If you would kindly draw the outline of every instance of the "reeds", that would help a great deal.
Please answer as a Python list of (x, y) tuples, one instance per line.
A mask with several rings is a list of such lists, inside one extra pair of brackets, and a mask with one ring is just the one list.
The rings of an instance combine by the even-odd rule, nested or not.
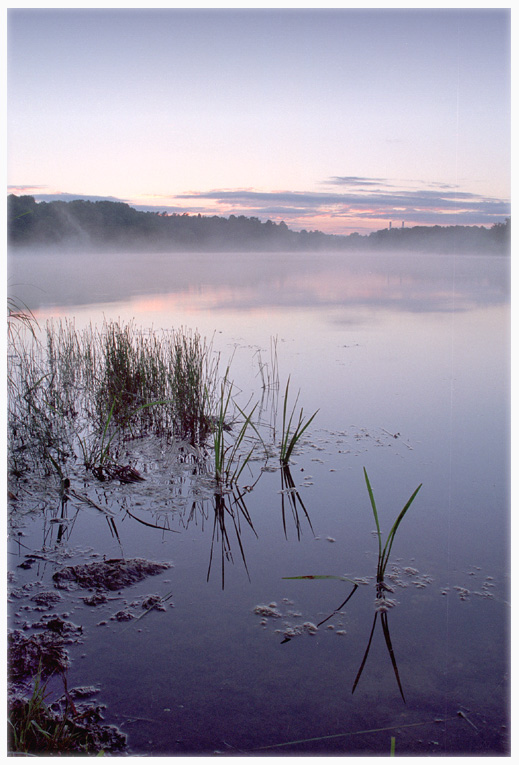
[(184, 439), (194, 446), (204, 443), (213, 427), (211, 418), (218, 375), (218, 358), (198, 333), (185, 330), (146, 334), (137, 330), (132, 324), (108, 323), (98, 330), (91, 327), (79, 332), (72, 322), (49, 323), (41, 333), (43, 341), (22, 324), (9, 334), (8, 361), (8, 387), (11, 467), (18, 472), (28, 469), (31, 460), (47, 468), (55, 468), (48, 454), (60, 465), (77, 450), (87, 466), (107, 460), (109, 444), (117, 437), (153, 434)]
[[(267, 426), (257, 418), (259, 406), (250, 399), (244, 406), (238, 403), (241, 392), (230, 378), (230, 362), (222, 379), (219, 370), (220, 357), (198, 333), (186, 329), (145, 332), (136, 328), (133, 323), (105, 322), (100, 329), (90, 326), (78, 331), (72, 321), (49, 323), (36, 334), (22, 326), (9, 344), (9, 466), (11, 474), (19, 477), (26, 471), (43, 469), (44, 474), (57, 474), (61, 482), (67, 476), (69, 460), (79, 461), (98, 479), (139, 480), (140, 476), (129, 465), (120, 465), (117, 461), (125, 440), (157, 435), (168, 443), (176, 441), (196, 457), (197, 465), (213, 472), (218, 492), (226, 492), (234, 487), (262, 449), (265, 459), (277, 452), (283, 468), (287, 468), (293, 453), (317, 413), (305, 419), (303, 409), (297, 410), (299, 393), (293, 406), (289, 406), (290, 377), (286, 385), (283, 407), (281, 443), (276, 445), (276, 425), (269, 426), (274, 433), (264, 440), (262, 434)], [(261, 362), (263, 393), (278, 395), (277, 340), (271, 342), (271, 371)]]
[[(229, 366), (220, 385), (220, 394), (212, 421), (212, 434), (214, 461), (214, 474), (219, 490), (228, 489), (237, 483), (238, 479), (254, 453), (258, 441), (263, 442), (260, 435), (252, 420), (257, 405), (247, 414), (235, 403), (232, 396), (233, 384), (229, 379)], [(231, 411), (236, 409), (241, 417), (241, 425), (238, 432), (229, 437), (232, 427), (229, 422)], [(249, 430), (253, 430), (256, 437), (249, 449), (250, 443), (246, 440)]]
[(290, 378), (289, 376), (285, 391), (283, 404), (282, 427), (280, 450), (280, 461), (282, 465), (288, 465), (294, 449), (309, 426), (319, 411), (318, 409), (309, 419), (305, 421), (302, 407), (300, 411), (296, 423), (294, 417), (299, 397), (298, 393), (290, 415), (288, 413), (288, 405)]

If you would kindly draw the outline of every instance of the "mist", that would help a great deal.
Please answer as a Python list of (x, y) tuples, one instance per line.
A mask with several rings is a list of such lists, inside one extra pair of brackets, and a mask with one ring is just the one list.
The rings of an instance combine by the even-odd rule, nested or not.
[(296, 306), (301, 307), (359, 305), (384, 306), (412, 312), (462, 310), (479, 305), (498, 305), (507, 301), (509, 294), (509, 259), (501, 256), (404, 254), (315, 252), (311, 253), (272, 252), (256, 253), (155, 253), (129, 252), (97, 253), (87, 250), (60, 251), (52, 248), (39, 249), (23, 248), (11, 253), (8, 262), (8, 291), (10, 296), (22, 301), (33, 311), (54, 306), (85, 305), (126, 301), (132, 297), (149, 295), (184, 294), (194, 301), (203, 297), (211, 302), (214, 308), (231, 308), (245, 312), (257, 306)]

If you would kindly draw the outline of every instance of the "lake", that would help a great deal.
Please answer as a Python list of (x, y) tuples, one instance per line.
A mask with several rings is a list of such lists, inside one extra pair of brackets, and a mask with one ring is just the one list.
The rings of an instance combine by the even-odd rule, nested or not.
[[(71, 503), (61, 522), (61, 504), (56, 478), (34, 477), (12, 502), (8, 570), (19, 593), (25, 585), (53, 589), (52, 576), (60, 566), (112, 558), (139, 558), (171, 564), (166, 571), (122, 590), (96, 607), (86, 605), (79, 590), (60, 590), (62, 600), (52, 611), (83, 627), (82, 640), (69, 646), (68, 686), (97, 686), (106, 721), (127, 734), (129, 751), (138, 755), (389, 756), (392, 737), (399, 756), (508, 755), (510, 746), (510, 259), (502, 256), (295, 253), (177, 254), (11, 252), (8, 292), (29, 305), (40, 325), (73, 318), (77, 330), (112, 320), (156, 332), (169, 328), (191, 328), (209, 341), (239, 390), (238, 403), (257, 402), (263, 421), (279, 422), (287, 377), (290, 377), (291, 402), (298, 392), (305, 418), (319, 410), (292, 457), (293, 489), (288, 491), (276, 460), (251, 462), (240, 479), (244, 492), (226, 494), (217, 501), (208, 478), (178, 468), (173, 448), (150, 439), (130, 442), (127, 451), (147, 480), (139, 484), (86, 483), (79, 465), (71, 471), (77, 489), (111, 511), (111, 519), (88, 504)], [(369, 653), (353, 693), (375, 619), (378, 539), (363, 468), (373, 486), (383, 540), (416, 486), (423, 484), (394, 538), (387, 570), (396, 605), (376, 620)], [(143, 617), (139, 599), (152, 594), (169, 597), (163, 611), (151, 610), (143, 618), (120, 622), (113, 615), (124, 607)], [(23, 600), (11, 600), (9, 626), (22, 630), (28, 614)], [(261, 363), (265, 374), (277, 371), (279, 386), (262, 386)], [(20, 568), (29, 551), (41, 555), (30, 569)], [(313, 574), (344, 579), (288, 579)]]

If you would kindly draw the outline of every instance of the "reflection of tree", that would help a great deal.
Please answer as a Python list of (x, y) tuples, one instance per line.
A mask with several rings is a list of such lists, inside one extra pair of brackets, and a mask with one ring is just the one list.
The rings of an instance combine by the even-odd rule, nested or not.
[(231, 547), (231, 540), (228, 529), (233, 529), (247, 575), (250, 581), (241, 535), (241, 519), (243, 519), (256, 535), (252, 522), (242, 495), (233, 490), (232, 496), (228, 494), (214, 493), (214, 520), (209, 565), (206, 579), (209, 580), (216, 543), (220, 544), (221, 577), (222, 587), (224, 590), (225, 578), (225, 563), (229, 561), (234, 563)]
[[(286, 538), (287, 536), (287, 527), (286, 520), (287, 510), (291, 512), (297, 532), (297, 538), (300, 539), (301, 533), (301, 524), (299, 516), (299, 508), (301, 508), (306, 518), (313, 533), (313, 529), (309, 515), (294, 482), (289, 465), (283, 465), (281, 468), (281, 493), (282, 513), (283, 527)], [(289, 505), (287, 509), (285, 505)]]

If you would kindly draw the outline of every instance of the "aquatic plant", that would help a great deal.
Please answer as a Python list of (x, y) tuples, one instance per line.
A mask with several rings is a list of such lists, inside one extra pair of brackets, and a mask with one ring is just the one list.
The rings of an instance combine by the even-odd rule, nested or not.
[(297, 404), (299, 397), (298, 393), (290, 415), (288, 417), (288, 405), (290, 376), (287, 381), (284, 397), (283, 405), (282, 428), (280, 450), (280, 462), (284, 465), (288, 465), (294, 449), (304, 433), (307, 429), (319, 411), (318, 409), (308, 420), (304, 420), (303, 408), (300, 410), (297, 422), (293, 424)]
[(279, 388), (279, 368), (277, 350), (278, 337), (270, 337), (270, 363), (263, 361), (260, 348), (257, 352), (258, 370), (258, 373), (261, 379), (262, 387), (263, 390), (271, 390)]
[(402, 509), (390, 530), (383, 548), (378, 514), (373, 492), (366, 469), (363, 467), (366, 484), (377, 529), (378, 547), (378, 556), (376, 578), (376, 591), (375, 614), (367, 646), (359, 669), (352, 688), (352, 693), (355, 691), (361, 676), (368, 657), (378, 616), (380, 616), (384, 638), (390, 657), (397, 684), (404, 703), (405, 699), (389, 631), (388, 620), (388, 610), (395, 605), (395, 602), (387, 598), (387, 593), (393, 590), (384, 581), (384, 577), (391, 550), (396, 533), (401, 522), (415, 498), (422, 485), (418, 486)]
[(30, 699), (17, 699), (10, 706), (8, 721), (8, 729), (10, 741), (9, 749), (12, 753), (25, 754), (61, 754), (80, 751), (88, 752), (88, 737), (85, 730), (80, 731), (69, 718), (69, 714), (74, 708), (67, 691), (65, 676), (62, 676), (65, 688), (66, 709), (63, 715), (58, 716), (51, 712), (46, 702), (48, 697), (47, 682), (42, 682), (42, 668), (40, 659), (40, 667), (34, 679), (33, 690)]
[(219, 358), (213, 355), (211, 345), (207, 346), (198, 333), (193, 333), (182, 329), (173, 335), (169, 351), (168, 378), (171, 390), (171, 397), (174, 405), (180, 436), (188, 440), (191, 445), (203, 444), (211, 431), (212, 423), (210, 409), (214, 398), (218, 374)]
[(40, 327), (33, 313), (24, 302), (14, 297), (7, 297), (7, 317), (8, 337), (12, 340), (18, 325), (24, 327), (30, 331), (35, 338), (36, 335), (36, 329)]
[[(248, 415), (232, 400), (233, 383), (228, 380), (229, 366), (220, 385), (220, 393), (215, 414), (212, 418), (212, 436), (214, 456), (214, 472), (217, 483), (220, 490), (233, 486), (238, 481), (239, 477), (251, 458), (256, 448), (256, 442), (246, 454), (242, 450), (248, 430), (252, 429), (261, 442), (261, 437), (251, 419), (258, 405), (255, 405)], [(229, 439), (226, 435), (233, 430), (229, 422), (232, 406), (236, 408), (242, 418), (242, 423), (238, 433)]]
[[(405, 699), (389, 631), (387, 611), (396, 603), (387, 598), (386, 593), (393, 591), (384, 581), (384, 576), (396, 533), (401, 522), (415, 498), (422, 485), (418, 486), (402, 509), (390, 530), (383, 548), (377, 508), (373, 492), (366, 469), (364, 467), (364, 474), (377, 529), (378, 545), (378, 556), (376, 576), (376, 608), (368, 643), (359, 669), (352, 688), (352, 693), (355, 691), (365, 666), (369, 653), (378, 617), (380, 616), (384, 636), (401, 696), (405, 703)], [(348, 578), (329, 575), (304, 575), (306, 576), (284, 577), (284, 579), (305, 579), (309, 580), (336, 579), (344, 581), (350, 581), (354, 586), (352, 590), (344, 602), (327, 617), (319, 623), (318, 627), (328, 620), (333, 614), (342, 609), (357, 589), (358, 585), (355, 581)]]
[(373, 492), (365, 466), (364, 469), (364, 474), (373, 513), (377, 529), (378, 547), (378, 557), (376, 578), (377, 584), (377, 589), (380, 594), (384, 591), (384, 576), (387, 565), (396, 533), (400, 524), (423, 484), (420, 484), (411, 496), (397, 517), (389, 533), (383, 548), (382, 547), (382, 540), (378, 514)]

